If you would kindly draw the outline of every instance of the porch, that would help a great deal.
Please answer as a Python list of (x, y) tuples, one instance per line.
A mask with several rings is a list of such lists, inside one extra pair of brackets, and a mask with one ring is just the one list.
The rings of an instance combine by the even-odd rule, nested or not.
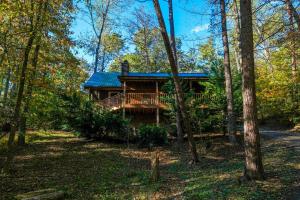
[[(140, 109), (155, 108), (163, 109), (165, 110), (170, 109), (170, 101), (174, 100), (175, 96), (175, 94), (158, 93), (130, 93), (122, 94), (124, 93), (120, 93), (102, 100), (99, 100), (98, 103), (103, 107), (110, 110), (117, 110), (123, 108), (142, 108)], [(185, 94), (185, 96), (189, 95), (190, 98), (194, 101), (198, 101), (200, 105), (204, 103), (204, 97), (202, 93), (195, 93), (193, 94)]]

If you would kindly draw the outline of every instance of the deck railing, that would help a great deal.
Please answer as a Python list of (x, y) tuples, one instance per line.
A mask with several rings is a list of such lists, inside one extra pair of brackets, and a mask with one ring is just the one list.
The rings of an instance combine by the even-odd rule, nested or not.
[[(127, 93), (126, 92), (125, 97), (123, 94), (118, 94), (100, 101), (99, 102), (102, 107), (112, 110), (116, 110), (125, 107), (146, 106), (151, 107), (151, 106), (155, 107), (155, 106), (167, 108), (170, 101), (170, 99), (175, 98), (175, 94), (158, 93), (160, 94), (152, 93)], [(191, 97), (192, 100), (196, 100), (200, 102), (203, 102), (204, 98), (203, 94), (199, 93), (193, 93)], [(125, 98), (125, 102), (124, 100), (124, 96)]]
[(122, 107), (123, 97), (123, 95), (122, 94), (119, 94), (115, 95), (111, 97), (104, 99), (100, 101), (99, 100), (100, 105), (107, 109), (112, 110), (116, 110)]

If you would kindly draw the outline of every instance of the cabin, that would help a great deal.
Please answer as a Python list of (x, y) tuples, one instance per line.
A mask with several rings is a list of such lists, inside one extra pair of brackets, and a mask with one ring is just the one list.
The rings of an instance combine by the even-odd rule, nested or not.
[[(171, 73), (163, 73), (159, 72), (151, 73), (129, 72), (129, 62), (125, 61), (121, 65), (121, 72), (96, 72), (88, 79), (84, 85), (84, 88), (89, 91), (90, 99), (100, 104), (104, 108), (114, 112), (121, 112), (124, 118), (130, 118), (132, 123), (136, 124), (145, 123), (156, 123), (157, 125), (164, 121), (164, 117), (163, 113), (171, 108), (166, 99), (175, 98), (175, 95), (163, 91), (163, 87), (172, 77)], [(199, 99), (203, 98), (202, 93), (204, 89), (199, 82), (208, 80), (208, 74), (204, 73), (179, 73), (180, 80), (184, 82), (189, 88), (187, 88), (193, 92), (193, 99)]]

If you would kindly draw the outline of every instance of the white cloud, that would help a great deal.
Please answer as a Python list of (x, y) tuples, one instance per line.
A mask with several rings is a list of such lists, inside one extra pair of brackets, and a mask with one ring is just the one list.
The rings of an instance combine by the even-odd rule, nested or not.
[(196, 33), (203, 31), (208, 30), (209, 26), (209, 24), (205, 24), (203, 25), (195, 26), (191, 31), (191, 32)]

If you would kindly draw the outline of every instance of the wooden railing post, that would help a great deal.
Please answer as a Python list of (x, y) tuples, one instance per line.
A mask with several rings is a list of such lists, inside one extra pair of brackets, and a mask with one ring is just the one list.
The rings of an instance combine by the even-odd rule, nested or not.
[(126, 81), (124, 81), (123, 84), (123, 96), (122, 100), (123, 98), (122, 102), (123, 114), (123, 119), (125, 119), (125, 115), (126, 111), (125, 109), (126, 101)]
[(160, 118), (159, 117), (159, 108), (160, 104), (159, 99), (159, 92), (158, 83), (156, 80), (156, 108), (157, 106), (156, 111), (156, 122), (157, 126), (159, 126), (159, 122)]

